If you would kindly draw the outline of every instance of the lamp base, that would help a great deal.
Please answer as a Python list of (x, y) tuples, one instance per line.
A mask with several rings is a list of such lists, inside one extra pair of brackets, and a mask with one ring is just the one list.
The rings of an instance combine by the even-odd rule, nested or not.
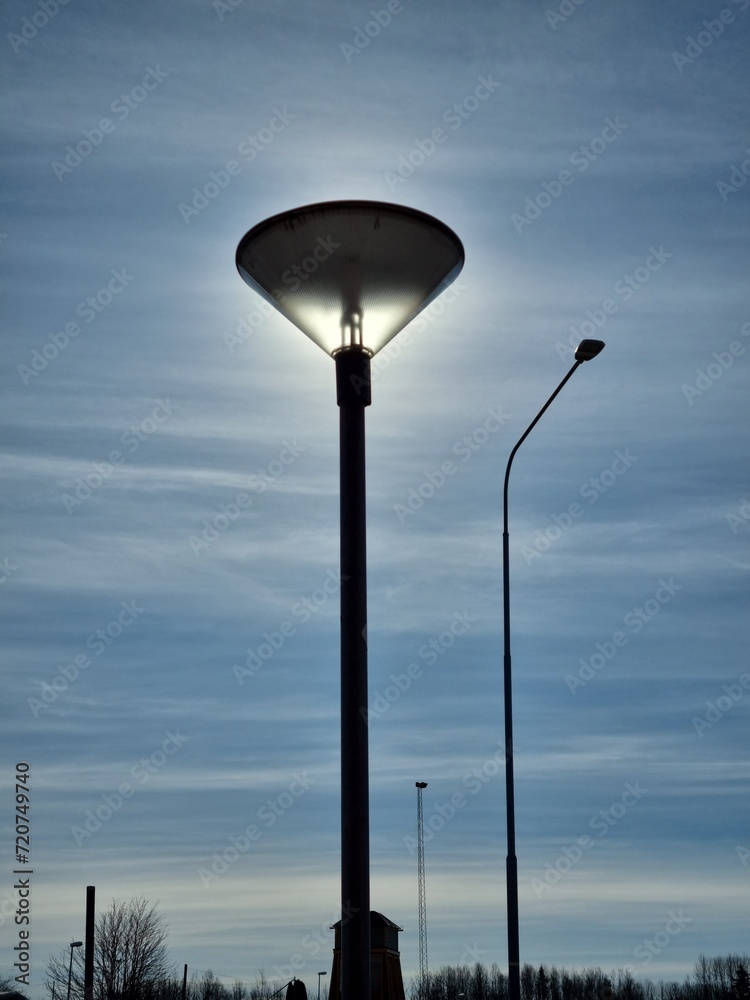
[(361, 407), (371, 405), (371, 377), (370, 352), (360, 347), (348, 347), (335, 352), (337, 399), (337, 404), (357, 402)]

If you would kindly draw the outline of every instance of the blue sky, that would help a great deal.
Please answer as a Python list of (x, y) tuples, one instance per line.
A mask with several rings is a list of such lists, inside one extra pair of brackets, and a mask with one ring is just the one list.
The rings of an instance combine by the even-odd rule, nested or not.
[[(173, 961), (239, 978), (314, 978), (331, 964), (329, 924), (339, 917), (338, 538), (338, 422), (332, 360), (246, 287), (235, 271), (234, 250), (245, 231), (272, 214), (312, 202), (351, 197), (396, 202), (436, 215), (464, 241), (467, 263), (452, 289), (378, 355), (367, 419), (372, 852), (372, 905), (400, 924), (404, 974), (418, 969), (415, 780), (424, 780), (429, 964), (506, 961), (501, 670), (501, 488), (508, 452), (565, 372), (582, 335), (606, 340), (606, 351), (575, 375), (516, 457), (511, 482), (511, 547), (521, 961), (631, 969), (636, 977), (683, 979), (699, 955), (745, 950), (750, 841), (747, 818), (748, 733), (747, 585), (750, 497), (747, 466), (750, 315), (747, 292), (749, 3), (637, 2), (335, 4), (331, 2), (9, 3), (4, 5), (2, 242), (4, 272), (2, 592), (4, 609), (0, 970), (15, 960), (12, 785), (17, 761), (31, 765), (32, 991), (39, 997), (47, 957), (83, 934), (85, 885), (96, 884), (99, 903), (145, 894), (167, 917)], [(190, 543), (213, 521), (222, 528), (204, 547)]]

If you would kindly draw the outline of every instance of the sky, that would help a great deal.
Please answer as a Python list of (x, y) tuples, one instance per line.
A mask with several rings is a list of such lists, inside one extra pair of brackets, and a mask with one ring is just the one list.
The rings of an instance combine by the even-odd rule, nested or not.
[[(348, 198), (392, 202), (433, 214), (463, 241), (467, 261), (453, 285), (373, 359), (373, 400), (367, 414), (372, 906), (399, 924), (403, 975), (419, 970), (415, 781), (428, 781), (424, 796), (428, 964), (506, 963), (502, 665), (502, 479), (510, 450), (573, 362), (573, 346), (586, 336), (606, 341), (604, 353), (578, 370), (516, 456), (509, 489), (521, 962), (631, 970), (636, 979), (684, 979), (699, 956), (747, 951), (750, 838), (747, 807), (750, 670), (748, 656), (750, 304), (747, 293), (750, 1), (534, 2), (199, 0), (158, 4), (7, 0), (3, 7), (2, 382), (3, 537), (0, 556), (3, 620), (0, 917), (0, 974), (30, 952), (29, 995), (41, 998), (46, 960), (84, 935), (85, 886), (96, 885), (98, 908), (139, 895), (159, 904), (174, 965), (247, 980), (330, 977), (333, 923), (339, 916), (338, 416), (332, 359), (241, 281), (233, 257), (242, 234), (271, 215), (311, 203)], [(29, 826), (27, 861), (14, 857)]]

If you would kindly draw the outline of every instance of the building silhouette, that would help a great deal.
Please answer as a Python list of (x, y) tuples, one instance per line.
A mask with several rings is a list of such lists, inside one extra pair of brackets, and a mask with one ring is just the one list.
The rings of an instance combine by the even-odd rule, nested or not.
[[(402, 928), (379, 912), (372, 910), (370, 914), (371, 936), (371, 1000), (405, 1000), (405, 997), (398, 941), (398, 934)], [(335, 930), (333, 962), (329, 991), (329, 1000), (341, 1000), (341, 920), (330, 926)]]

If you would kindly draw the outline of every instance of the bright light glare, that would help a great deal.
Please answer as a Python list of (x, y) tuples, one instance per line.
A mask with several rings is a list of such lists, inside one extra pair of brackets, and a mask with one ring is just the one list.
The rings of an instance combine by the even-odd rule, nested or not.
[(358, 345), (375, 354), (453, 281), (463, 267), (464, 253), (460, 240), (447, 226), (430, 216), (410, 208), (378, 202), (342, 201), (310, 205), (278, 215), (255, 226), (242, 238), (237, 251), (237, 267), (244, 280), (330, 355), (343, 347)]

